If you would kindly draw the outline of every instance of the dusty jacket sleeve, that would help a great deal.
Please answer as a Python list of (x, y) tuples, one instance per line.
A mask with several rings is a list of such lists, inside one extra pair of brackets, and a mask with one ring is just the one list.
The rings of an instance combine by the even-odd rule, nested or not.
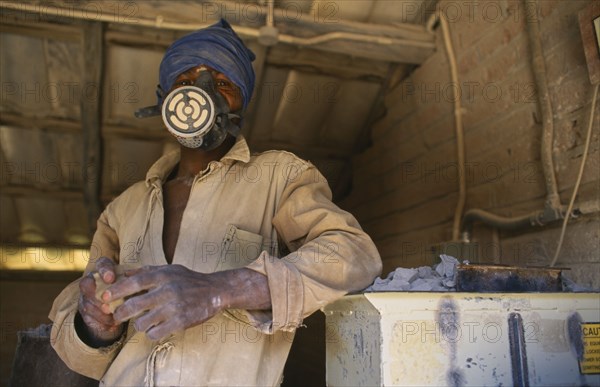
[[(100, 379), (120, 349), (121, 341), (117, 342), (109, 347), (103, 348), (92, 348), (85, 344), (78, 336), (75, 329), (75, 317), (77, 313), (79, 294), (79, 280), (76, 280), (65, 288), (54, 301), (49, 317), (53, 322), (51, 334), (51, 344), (59, 356), (69, 368), (83, 375), (96, 379)], [(106, 210), (97, 221), (97, 230), (94, 236), (90, 251), (90, 260), (86, 268), (84, 275), (94, 270), (96, 260), (102, 256), (111, 258), (118, 262), (119, 245), (116, 233), (109, 225)]]
[(302, 169), (293, 176), (289, 176), (273, 221), (274, 226), (280, 236), (292, 253), (280, 259), (263, 252), (259, 258), (247, 267), (267, 275), (272, 304), (271, 322), (257, 327), (263, 331), (271, 333), (276, 330), (292, 331), (301, 324), (303, 319), (325, 305), (349, 292), (360, 290), (368, 286), (381, 271), (382, 266), (379, 254), (374, 244), (352, 215), (342, 210), (332, 203), (330, 190), (326, 180), (311, 163), (304, 163)]

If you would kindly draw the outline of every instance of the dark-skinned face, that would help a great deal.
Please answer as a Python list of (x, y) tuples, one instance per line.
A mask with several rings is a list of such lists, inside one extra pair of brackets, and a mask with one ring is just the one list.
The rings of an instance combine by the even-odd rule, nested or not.
[(184, 86), (190, 86), (194, 85), (200, 73), (200, 69), (204, 67), (208, 69), (212, 75), (214, 80), (216, 89), (226, 100), (232, 112), (239, 111), (242, 107), (243, 103), (240, 88), (235, 85), (226, 75), (215, 70), (208, 66), (200, 65), (194, 67), (179, 75), (176, 79), (169, 93), (178, 88)]

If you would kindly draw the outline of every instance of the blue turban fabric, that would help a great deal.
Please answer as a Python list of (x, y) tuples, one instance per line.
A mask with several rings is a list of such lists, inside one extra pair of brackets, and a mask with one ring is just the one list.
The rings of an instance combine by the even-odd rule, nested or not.
[[(180, 74), (199, 65), (206, 65), (226, 75), (234, 84), (240, 88), (243, 100), (243, 108), (246, 109), (253, 92), (255, 80), (255, 74), (251, 63), (255, 58), (254, 53), (246, 47), (227, 21), (221, 19), (218, 23), (184, 36), (173, 43), (166, 51), (159, 68), (159, 85), (165, 94), (169, 91)], [(163, 96), (158, 95), (158, 106), (162, 105)]]

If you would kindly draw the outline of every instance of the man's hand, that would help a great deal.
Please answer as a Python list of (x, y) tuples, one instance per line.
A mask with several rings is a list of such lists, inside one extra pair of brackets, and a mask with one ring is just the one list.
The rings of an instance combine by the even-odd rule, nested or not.
[(114, 317), (117, 322), (123, 322), (136, 317), (135, 326), (136, 330), (146, 333), (151, 340), (158, 340), (172, 333), (203, 323), (226, 308), (270, 309), (270, 296), (266, 276), (248, 269), (241, 269), (209, 274), (198, 273), (180, 265), (165, 265), (163, 266), (148, 266), (126, 273), (126, 277), (108, 288), (102, 296), (103, 306), (107, 311), (108, 303), (119, 298), (126, 298), (125, 302), (115, 310)]
[[(122, 335), (124, 327), (121, 323), (117, 322), (110, 311), (103, 310), (102, 303), (96, 297), (96, 284), (91, 272), (90, 275), (83, 278), (79, 283), (80, 295), (78, 305), (78, 311), (84, 324), (80, 325), (81, 330), (78, 330), (83, 341), (94, 347), (99, 347), (109, 345), (115, 341)], [(116, 279), (115, 263), (110, 259), (106, 257), (101, 257), (96, 264), (96, 270), (99, 274), (101, 279), (108, 284), (114, 283)]]

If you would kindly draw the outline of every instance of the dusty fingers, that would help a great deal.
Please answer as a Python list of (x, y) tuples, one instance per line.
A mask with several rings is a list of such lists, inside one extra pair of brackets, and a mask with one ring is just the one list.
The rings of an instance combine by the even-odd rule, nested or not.
[(110, 284), (114, 283), (117, 277), (116, 268), (116, 263), (111, 259), (107, 257), (100, 257), (96, 263), (96, 270), (100, 275), (102, 279), (106, 284)]
[(98, 341), (111, 341), (117, 338), (122, 334), (123, 328), (120, 324), (115, 321), (112, 314), (107, 314), (102, 311), (101, 304), (95, 297), (95, 282), (92, 275), (84, 277), (79, 283), (80, 291), (80, 295), (78, 303), (78, 311), (85, 326), (81, 328), (85, 330), (84, 335), (94, 343)]
[(200, 324), (215, 315), (221, 308), (221, 304), (213, 302), (215, 297), (210, 296), (218, 292), (212, 276), (192, 271), (180, 265), (168, 265), (170, 266), (147, 267), (137, 271), (126, 278), (117, 282), (109, 288), (105, 294), (104, 303), (115, 299), (125, 297), (127, 301), (116, 309), (114, 314), (116, 321), (125, 321), (130, 319), (137, 318), (134, 324), (136, 330), (146, 333), (150, 339), (156, 340), (178, 331)]
[[(102, 302), (97, 299), (96, 292), (96, 281), (92, 272), (81, 280), (79, 284), (80, 292), (80, 297), (78, 303), (78, 311), (84, 326), (80, 328), (84, 330), (83, 334), (91, 344), (103, 344), (114, 341), (122, 334), (124, 328), (121, 324), (116, 322), (112, 314), (105, 311), (102, 307)], [(96, 270), (100, 283), (112, 284), (116, 279), (116, 265), (114, 261), (106, 257), (100, 257), (96, 263)]]

